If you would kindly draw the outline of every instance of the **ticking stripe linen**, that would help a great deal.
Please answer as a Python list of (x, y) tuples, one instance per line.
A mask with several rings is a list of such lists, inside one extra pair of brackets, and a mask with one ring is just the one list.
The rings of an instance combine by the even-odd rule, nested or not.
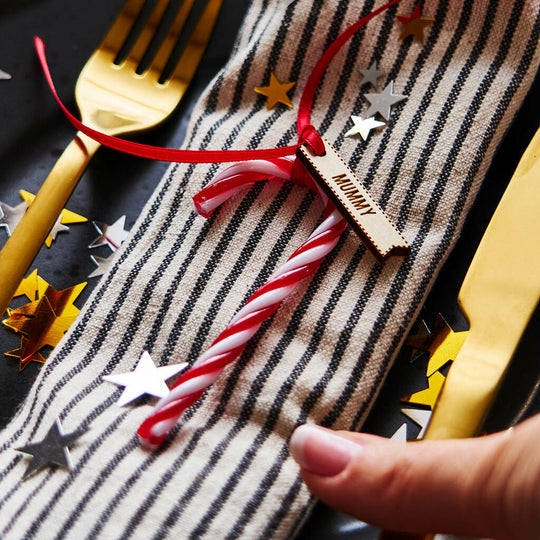
[[(312, 502), (288, 453), (287, 440), (296, 424), (311, 422), (342, 429), (359, 429), (389, 368), (436, 275), (452, 247), (497, 146), (528, 89), (539, 65), (540, 0), (435, 0), (421, 3), (423, 15), (437, 20), (426, 32), (426, 44), (398, 39), (401, 29), (395, 13), (410, 14), (418, 0), (405, 0), (358, 31), (330, 65), (317, 94), (311, 121), (331, 141), (412, 245), (411, 257), (393, 259), (380, 267), (351, 232), (347, 232), (313, 278), (300, 286), (253, 338), (241, 357), (181, 419), (167, 444), (154, 453), (142, 449), (133, 433), (152, 408), (151, 399), (121, 409), (114, 404), (122, 390), (101, 380), (104, 374), (131, 371), (144, 349), (161, 365), (196, 360), (250, 295), (306, 239), (321, 217), (322, 202), (311, 192), (289, 184), (259, 183), (232, 200), (207, 220), (196, 215), (190, 198), (226, 165), (172, 165), (119, 252), (117, 264), (106, 274), (64, 340), (44, 367), (22, 409), (0, 436), (0, 538), (146, 538), (286, 538), (294, 535)], [(294, 143), (296, 110), (279, 107), (267, 112), (264, 98), (253, 92), (274, 72), (279, 79), (298, 81), (291, 94), (296, 105), (310, 71), (325, 47), (347, 26), (383, 3), (379, 0), (252, 0), (230, 60), (203, 95), (193, 115), (185, 147), (200, 149), (263, 148)], [(375, 62), (386, 74), (378, 90), (394, 79), (396, 92), (410, 97), (394, 107), (388, 126), (372, 134), (368, 142), (343, 136), (351, 126), (350, 114), (361, 115), (368, 105), (359, 70)], [(27, 459), (13, 449), (43, 437), (57, 416), (67, 432), (87, 429), (72, 450), (73, 472), (48, 468), (22, 482)]]

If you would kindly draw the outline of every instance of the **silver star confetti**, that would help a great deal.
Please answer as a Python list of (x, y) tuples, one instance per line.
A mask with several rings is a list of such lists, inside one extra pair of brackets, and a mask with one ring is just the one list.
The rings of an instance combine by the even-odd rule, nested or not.
[(68, 449), (82, 434), (81, 432), (75, 432), (68, 434), (64, 434), (59, 420), (57, 419), (50, 428), (42, 442), (30, 443), (15, 450), (33, 456), (26, 470), (23, 479), (27, 478), (39, 470), (48, 465), (56, 465), (71, 470), (73, 466), (72, 465)]
[(391, 439), (394, 440), (402, 442), (407, 442), (407, 424), (405, 423), (404, 422), (392, 436)]
[(62, 217), (63, 216), (59, 215), (49, 234), (53, 238), (51, 239), (55, 240), (58, 233), (61, 232), (69, 231), (69, 227), (63, 224), (62, 223)]
[(0, 218), (0, 226), (5, 227), (9, 237), (22, 218), (28, 207), (28, 202), (24, 201), (15, 207), (12, 207), (0, 201), (0, 208), (2, 215)]
[(364, 115), (366, 117), (374, 116), (377, 113), (381, 114), (385, 120), (388, 120), (391, 114), (391, 107), (396, 104), (408, 98), (408, 96), (393, 93), (394, 81), (391, 81), (384, 89), (381, 93), (366, 93), (365, 95), (371, 105)]
[(407, 408), (400, 411), (412, 420), (421, 427), (421, 430), (417, 436), (417, 439), (421, 439), (423, 437), (432, 414), (432, 410), (413, 409)]
[(370, 83), (375, 87), (377, 86), (377, 79), (384, 75), (384, 72), (377, 69), (376, 64), (372, 63), (368, 69), (359, 69), (363, 77), (361, 81), (361, 85), (365, 84)]
[(354, 123), (354, 127), (344, 134), (348, 137), (358, 134), (360, 134), (363, 140), (367, 141), (371, 130), (382, 126), (387, 125), (383, 122), (378, 121), (372, 116), (364, 119), (364, 118), (355, 115), (351, 115), (351, 119), (352, 119)]
[(97, 247), (107, 245), (111, 248), (112, 251), (116, 251), (127, 237), (129, 232), (124, 229), (126, 216), (123, 216), (111, 225), (93, 221), (93, 225), (100, 234), (100, 236), (93, 241), (89, 246), (89, 248)]
[(178, 373), (187, 367), (187, 363), (183, 363), (175, 365), (158, 367), (153, 362), (148, 352), (144, 350), (136, 366), (134, 371), (128, 373), (102, 376), (102, 379), (125, 388), (118, 401), (118, 406), (121, 407), (146, 394), (161, 398), (166, 396), (170, 391), (165, 381)]
[(108, 269), (112, 264), (115, 255), (114, 251), (109, 257), (105, 258), (100, 257), (91, 255), (90, 257), (97, 266), (97, 268), (88, 276), (89, 278), (96, 277), (103, 275)]
[(0, 69), (0, 80), (9, 80), (13, 77), (10, 74)]

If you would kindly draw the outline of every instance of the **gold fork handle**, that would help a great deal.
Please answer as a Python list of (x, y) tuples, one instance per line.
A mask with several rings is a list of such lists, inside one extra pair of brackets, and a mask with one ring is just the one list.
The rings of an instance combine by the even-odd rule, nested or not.
[(100, 145), (94, 140), (79, 132), (73, 141), (69, 144), (56, 163), (32, 203), (0, 252), (0, 316), (4, 313), (21, 281), (24, 277), (32, 262), (56, 221), (89, 161)]

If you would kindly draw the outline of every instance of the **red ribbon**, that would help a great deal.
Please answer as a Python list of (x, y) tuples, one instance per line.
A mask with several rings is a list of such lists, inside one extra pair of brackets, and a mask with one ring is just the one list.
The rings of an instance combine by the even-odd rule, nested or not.
[(356, 32), (376, 16), (401, 0), (392, 0), (365, 16), (349, 27), (333, 41), (316, 63), (308, 79), (301, 97), (297, 118), (297, 127), (299, 135), (299, 141), (296, 145), (269, 149), (239, 150), (183, 150), (153, 146), (135, 142), (104, 134), (87, 126), (70, 113), (60, 99), (56, 91), (46, 58), (44, 42), (35, 35), (34, 42), (37, 54), (50, 89), (58, 104), (68, 119), (76, 129), (104, 145), (123, 152), (150, 159), (173, 162), (200, 163), (207, 163), (241, 161), (256, 159), (272, 159), (294, 154), (299, 145), (307, 144), (315, 153), (319, 153), (324, 146), (315, 128), (310, 124), (311, 112), (315, 95), (321, 79), (329, 63), (341, 48), (352, 36)]

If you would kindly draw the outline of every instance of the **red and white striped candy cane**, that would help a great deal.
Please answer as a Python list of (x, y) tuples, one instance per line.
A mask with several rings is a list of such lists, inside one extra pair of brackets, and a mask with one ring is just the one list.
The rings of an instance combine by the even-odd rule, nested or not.
[[(158, 402), (152, 414), (142, 423), (137, 432), (142, 442), (151, 448), (161, 444), (184, 411), (198, 400), (203, 393), (218, 377), (225, 367), (237, 359), (248, 341), (257, 331), (263, 322), (277, 310), (280, 304), (293, 290), (300, 281), (314, 273), (326, 255), (334, 248), (346, 226), (346, 222), (325, 196), (321, 194), (326, 204), (324, 219), (311, 235), (269, 279), (265, 284), (258, 289), (232, 319), (226, 329), (217, 337), (208, 350), (201, 355), (188, 370), (184, 372), (174, 384), (169, 394)], [(221, 172), (210, 184), (193, 198), (198, 212), (206, 218), (216, 208), (247, 185), (269, 177), (284, 180), (304, 181), (293, 177), (293, 159), (285, 157), (272, 160), (257, 160), (236, 164)]]

